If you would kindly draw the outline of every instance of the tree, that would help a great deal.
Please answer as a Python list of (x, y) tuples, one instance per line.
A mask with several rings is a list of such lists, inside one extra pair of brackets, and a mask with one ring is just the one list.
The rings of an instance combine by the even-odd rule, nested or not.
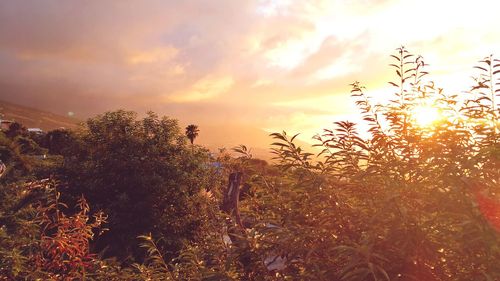
[(67, 150), (71, 148), (74, 143), (76, 138), (73, 132), (69, 130), (65, 129), (56, 129), (48, 132), (45, 136), (44, 143), (50, 154), (55, 154), (64, 155)]
[(21, 124), (17, 122), (14, 122), (10, 124), (8, 129), (5, 133), (7, 137), (11, 138), (15, 138), (15, 137), (23, 134), (26, 132), (26, 128)]
[(138, 245), (137, 236), (150, 233), (164, 242), (160, 245), (168, 257), (173, 257), (182, 246), (184, 240), (194, 242), (207, 224), (208, 214), (199, 210), (204, 210), (209, 202), (199, 195), (201, 190), (210, 189), (212, 168), (209, 164), (210, 156), (207, 150), (201, 148), (194, 150), (189, 148), (176, 120), (165, 117), (160, 118), (152, 112), (141, 121), (134, 112), (124, 111), (108, 112), (88, 120), (85, 127), (77, 134), (76, 146), (65, 152), (65, 167), (61, 173), (69, 187), (61, 193), (78, 198), (82, 193), (91, 205), (109, 215), (109, 231), (97, 239), (96, 248), (100, 250), (107, 249), (106, 256), (116, 256), (124, 260), (131, 257), (140, 260), (145, 252)]
[(186, 127), (186, 129), (185, 133), (187, 137), (190, 141), (191, 144), (193, 144), (196, 137), (198, 136), (199, 130), (197, 125), (191, 124)]
[[(393, 97), (384, 104), (373, 105), (359, 82), (352, 83), (352, 95), (368, 128), (368, 135), (358, 132), (356, 123), (340, 120), (315, 138), (322, 151), (316, 157), (294, 143), (296, 136), (285, 133), (272, 133), (275, 162), (270, 165), (253, 159), (245, 145), (233, 149), (242, 156), (235, 159), (222, 152), (215, 160), (201, 147), (189, 146), (176, 121), (150, 113), (146, 118), (138, 119), (135, 113), (124, 111), (109, 112), (90, 119), (66, 146), (63, 174), (65, 181), (58, 190), (62, 203), (85, 195), (94, 210), (101, 209), (109, 215), (109, 232), (97, 239), (97, 244), (89, 245), (94, 221), (87, 205), (80, 201), (83, 212), (76, 210), (60, 217), (47, 195), (57, 191), (42, 183), (0, 185), (0, 274), (8, 279), (49, 279), (55, 268), (61, 278), (69, 272), (94, 280), (233, 280), (256, 281), (299, 280), (374, 281), (378, 280), (479, 281), (500, 280), (500, 185), (500, 124), (498, 120), (500, 104), (500, 61), (490, 56), (481, 61), (476, 85), (463, 97), (447, 94), (428, 79), (423, 59), (412, 55), (402, 47), (393, 55), (396, 80), (391, 82)], [(20, 136), (10, 139), (0, 133), (0, 154), (8, 160), (30, 151), (14, 145)], [(231, 184), (222, 192), (227, 175), (235, 171), (244, 186), (245, 196), (237, 197), (238, 184)], [(121, 266), (108, 260), (99, 260), (91, 251), (105, 251), (104, 256), (118, 256)], [(425, 108), (439, 112), (438, 118), (420, 122)], [(232, 212), (222, 213), (224, 197), (233, 196)], [(129, 267), (131, 257), (144, 262)], [(32, 263), (32, 257), (41, 256), (42, 263)], [(142, 253), (136, 238), (139, 234), (142, 240)]]

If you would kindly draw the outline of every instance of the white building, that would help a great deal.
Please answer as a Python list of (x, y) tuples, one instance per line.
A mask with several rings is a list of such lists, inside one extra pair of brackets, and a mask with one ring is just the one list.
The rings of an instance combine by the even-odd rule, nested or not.
[(29, 133), (42, 134), (45, 132), (42, 129), (38, 128), (28, 128), (27, 130)]

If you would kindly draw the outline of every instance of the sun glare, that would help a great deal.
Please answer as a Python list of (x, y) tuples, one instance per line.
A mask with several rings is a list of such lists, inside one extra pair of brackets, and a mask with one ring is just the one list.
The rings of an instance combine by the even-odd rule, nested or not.
[(418, 126), (425, 127), (426, 127), (431, 125), (440, 119), (440, 115), (438, 109), (434, 107), (425, 105), (421, 105), (414, 108), (412, 112), (413, 117)]

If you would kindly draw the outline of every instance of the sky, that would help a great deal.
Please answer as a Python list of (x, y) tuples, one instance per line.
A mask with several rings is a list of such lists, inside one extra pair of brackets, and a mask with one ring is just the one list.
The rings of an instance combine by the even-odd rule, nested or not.
[(0, 1), (0, 99), (63, 114), (84, 118), (109, 110), (123, 108), (143, 113), (149, 110), (180, 119), (184, 123), (220, 125), (227, 123), (276, 131), (302, 132), (301, 136), (304, 141), (336, 121), (358, 118), (353, 101), (350, 97), (350, 83), (360, 81), (375, 99), (389, 95), (388, 82), (395, 76), (389, 65), (395, 49), (403, 45), (412, 53), (423, 56), (433, 80), (447, 91), (458, 92), (467, 89), (477, 61), (491, 54), (500, 54), (500, 17), (495, 16), (500, 7), (497, 1), (464, 1), (320, 0), (304, 1), (280, 0), (88, 1)]

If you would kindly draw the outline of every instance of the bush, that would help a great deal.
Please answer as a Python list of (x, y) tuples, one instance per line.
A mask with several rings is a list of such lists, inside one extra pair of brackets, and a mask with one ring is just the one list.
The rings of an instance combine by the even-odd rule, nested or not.
[[(188, 144), (175, 120), (158, 117), (152, 113), (142, 119), (127, 111), (109, 112), (90, 119), (79, 132), (59, 135), (64, 142), (54, 142), (52, 150), (64, 155), (63, 167), (59, 162), (45, 166), (42, 173), (57, 172), (65, 184), (58, 187), (63, 201), (78, 203), (75, 211), (61, 206), (54, 184), (45, 180), (24, 184), (3, 184), (0, 188), (0, 272), (2, 280), (56, 279), (121, 280), (421, 280), (500, 280), (500, 197), (500, 110), (500, 61), (490, 56), (479, 62), (475, 86), (463, 96), (447, 94), (428, 79), (423, 60), (400, 48), (393, 57), (397, 81), (389, 82), (395, 89), (392, 97), (386, 104), (373, 104), (359, 82), (352, 83), (352, 95), (369, 127), (367, 134), (359, 133), (355, 123), (340, 121), (316, 137), (321, 153), (315, 156), (293, 143), (297, 135), (290, 136), (285, 132), (272, 134), (275, 163), (271, 165), (252, 158), (245, 145), (234, 148), (242, 157), (234, 158), (223, 152), (214, 160), (204, 148)], [(8, 165), (6, 183), (37, 176), (37, 166), (26, 157), (32, 144), (28, 139), (20, 145), (14, 141), (22, 136), (9, 138), (2, 134), (0, 152)], [(229, 194), (224, 184), (229, 173), (244, 176), (238, 203), (224, 204)], [(108, 231), (91, 243), (95, 230), (104, 220), (102, 214), (90, 212), (82, 193), (96, 210), (103, 209), (108, 216)]]
[(76, 212), (70, 216), (64, 214), (61, 209), (65, 209), (66, 205), (60, 202), (55, 183), (49, 180), (43, 180), (21, 184), (1, 186), (1, 194), (2, 204), (0, 208), (0, 274), (1, 280), (33, 280), (41, 278), (47, 280), (71, 280), (85, 278), (86, 273), (95, 271), (99, 261), (96, 256), (90, 253), (89, 243), (94, 237), (93, 229), (98, 229), (106, 219), (101, 213), (97, 213), (92, 219), (88, 217), (89, 207), (84, 198), (80, 198)]
[(189, 147), (176, 120), (165, 118), (160, 119), (152, 113), (138, 121), (134, 112), (118, 111), (107, 113), (88, 120), (85, 127), (77, 134), (77, 138), (72, 147), (65, 156), (65, 165), (62, 172), (69, 187), (62, 193), (76, 198), (82, 194), (88, 199), (91, 205), (103, 210), (109, 217), (109, 231), (97, 240), (96, 250), (105, 250), (105, 256), (117, 256), (123, 261), (130, 258), (141, 260), (144, 253), (137, 244), (137, 236), (151, 232), (157, 238), (161, 237), (163, 242), (160, 246), (169, 257), (174, 257), (182, 245), (184, 239), (195, 241), (208, 225), (209, 218), (202, 211), (211, 203), (199, 195), (201, 191), (210, 189), (212, 184), (210, 157), (208, 151), (200, 147)]
[[(284, 132), (272, 134), (275, 158), (281, 168), (281, 173), (277, 176), (262, 174), (254, 176), (255, 197), (242, 202), (243, 217), (256, 223), (246, 233), (246, 244), (233, 250), (240, 254), (250, 256), (242, 270), (246, 280), (494, 280), (500, 279), (500, 236), (498, 230), (498, 217), (494, 214), (500, 205), (499, 192), (500, 173), (499, 104), (499, 61), (489, 57), (481, 62), (477, 85), (465, 96), (447, 95), (432, 82), (427, 80), (422, 58), (413, 56), (402, 47), (394, 57), (397, 81), (393, 83), (395, 95), (387, 104), (373, 105), (360, 84), (354, 82), (352, 93), (364, 119), (369, 125), (370, 137), (366, 138), (357, 132), (355, 124), (347, 121), (335, 122), (335, 127), (316, 137), (323, 150), (318, 160), (293, 143), (295, 136), (291, 137)], [(417, 121), (422, 107), (440, 112), (438, 118), (427, 123)], [(261, 268), (264, 261), (282, 260), (285, 264), (270, 276)]]

